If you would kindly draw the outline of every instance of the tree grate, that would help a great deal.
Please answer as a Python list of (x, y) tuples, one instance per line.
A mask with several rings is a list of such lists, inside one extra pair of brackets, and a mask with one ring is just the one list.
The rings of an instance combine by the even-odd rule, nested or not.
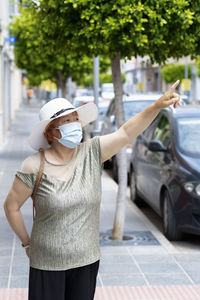
[(160, 245), (160, 244), (150, 231), (138, 231), (128, 232), (124, 232), (123, 237), (123, 241), (112, 240), (111, 238), (112, 234), (112, 230), (109, 230), (105, 232), (100, 232), (100, 246), (124, 246), (128, 245), (133, 246), (147, 245), (145, 246), (152, 245)]

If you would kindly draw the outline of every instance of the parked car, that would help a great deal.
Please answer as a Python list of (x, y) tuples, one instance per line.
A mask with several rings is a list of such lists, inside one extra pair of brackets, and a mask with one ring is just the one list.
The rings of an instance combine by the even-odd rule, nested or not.
[(106, 100), (112, 100), (114, 97), (114, 88), (113, 83), (105, 83), (101, 85), (101, 91), (100, 89), (101, 97), (104, 98)]
[[(101, 99), (98, 104), (98, 120), (97, 124), (96, 133), (98, 136), (101, 132), (102, 126), (103, 126), (104, 118), (110, 102), (109, 100), (105, 100)], [(86, 129), (89, 135), (89, 137), (93, 137), (95, 134), (94, 129), (95, 131), (95, 122), (92, 122), (88, 124)]]
[[(104, 100), (103, 98), (99, 97), (98, 106), (98, 113), (99, 111), (98, 118), (98, 128), (96, 129), (97, 133), (97, 134), (101, 132), (102, 122), (103, 124), (103, 118), (110, 102), (110, 100)], [(76, 107), (86, 104), (90, 102), (94, 102), (94, 96), (79, 96), (74, 99), (74, 101), (73, 105)], [(84, 140), (85, 140), (94, 136), (94, 130), (95, 122), (91, 122), (86, 126), (84, 128)]]
[[(126, 96), (123, 97), (123, 101), (125, 117), (125, 121), (126, 121), (132, 117), (140, 112), (148, 106), (156, 101), (160, 96), (159, 94), (137, 94), (130, 96), (126, 97)], [(114, 98), (110, 103), (110, 104), (107, 110), (102, 127), (101, 134), (102, 135), (108, 134), (113, 132), (117, 130), (117, 128), (115, 120), (115, 103)], [(117, 163), (116, 156), (113, 156), (113, 157), (104, 163), (104, 167), (107, 168), (112, 168), (113, 173), (113, 177), (116, 182), (118, 182), (118, 168)], [(127, 145), (127, 166), (128, 178), (129, 176), (130, 162), (132, 155), (132, 144), (128, 144), (130, 145)]]
[(86, 96), (93, 96), (94, 92), (92, 89), (82, 88), (76, 88), (78, 89), (74, 89), (72, 93), (72, 98), (74, 99), (75, 97)]
[(163, 219), (163, 228), (165, 236), (170, 240), (177, 240), (181, 238), (183, 232), (200, 234), (200, 137), (200, 106), (187, 105), (174, 109), (171, 106), (162, 110), (148, 128), (142, 134), (138, 136), (134, 144), (134, 148), (130, 165), (130, 196), (132, 200), (139, 205), (143, 205), (145, 200)]
[(81, 105), (82, 105), (86, 104), (90, 102), (94, 102), (94, 96), (90, 95), (91, 96), (86, 95), (88, 96), (78, 96), (74, 98), (73, 103), (74, 106), (77, 107)]

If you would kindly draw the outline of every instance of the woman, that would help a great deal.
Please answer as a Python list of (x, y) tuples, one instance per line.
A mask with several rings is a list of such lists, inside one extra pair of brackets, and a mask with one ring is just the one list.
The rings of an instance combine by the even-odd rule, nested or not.
[[(64, 300), (93, 300), (96, 286), (96, 279), (98, 271), (100, 258), (99, 235), (99, 212), (101, 197), (101, 172), (103, 163), (118, 152), (124, 146), (129, 143), (147, 128), (157, 115), (161, 109), (170, 105), (180, 105), (180, 96), (174, 92), (179, 82), (178, 80), (167, 92), (154, 103), (150, 105), (140, 113), (130, 119), (115, 132), (104, 136), (98, 136), (81, 143), (83, 127), (97, 118), (97, 109), (94, 103), (90, 103), (75, 109), (66, 99), (59, 98), (50, 101), (41, 108), (39, 116), (41, 121), (34, 127), (29, 139), (30, 146), (37, 151), (33, 154), (27, 157), (23, 162), (20, 169), (16, 174), (13, 184), (4, 203), (5, 212), (9, 223), (22, 242), (30, 261), (29, 278), (29, 300), (51, 300), (55, 299)], [(30, 238), (27, 232), (19, 209), (32, 194), (40, 164), (40, 149), (44, 150), (45, 161), (43, 173), (37, 190), (35, 207), (36, 213)]]

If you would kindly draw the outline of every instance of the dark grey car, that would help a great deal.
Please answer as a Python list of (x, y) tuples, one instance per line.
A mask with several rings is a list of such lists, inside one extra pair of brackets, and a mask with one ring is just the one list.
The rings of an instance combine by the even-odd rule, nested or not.
[(200, 235), (200, 137), (200, 106), (189, 106), (180, 107), (175, 110), (170, 108), (163, 109), (152, 123), (141, 135), (137, 137), (132, 155), (131, 166), (130, 184), (131, 198), (137, 204), (142, 205), (144, 200), (163, 218), (163, 225), (164, 233), (169, 240), (176, 240), (181, 238), (182, 232), (190, 232)]

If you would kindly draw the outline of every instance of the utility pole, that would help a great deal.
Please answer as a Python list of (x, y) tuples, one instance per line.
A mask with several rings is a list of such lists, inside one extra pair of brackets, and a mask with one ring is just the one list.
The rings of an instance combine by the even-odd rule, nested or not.
[[(93, 58), (93, 65), (94, 81), (94, 102), (97, 106), (98, 109), (99, 93), (99, 56)], [(98, 124), (98, 117), (96, 121), (95, 119), (93, 134), (95, 137), (95, 135), (99, 135)]]
[(160, 94), (162, 90), (162, 86), (161, 71), (161, 67), (159, 64), (158, 70), (157, 85), (157, 90)]

